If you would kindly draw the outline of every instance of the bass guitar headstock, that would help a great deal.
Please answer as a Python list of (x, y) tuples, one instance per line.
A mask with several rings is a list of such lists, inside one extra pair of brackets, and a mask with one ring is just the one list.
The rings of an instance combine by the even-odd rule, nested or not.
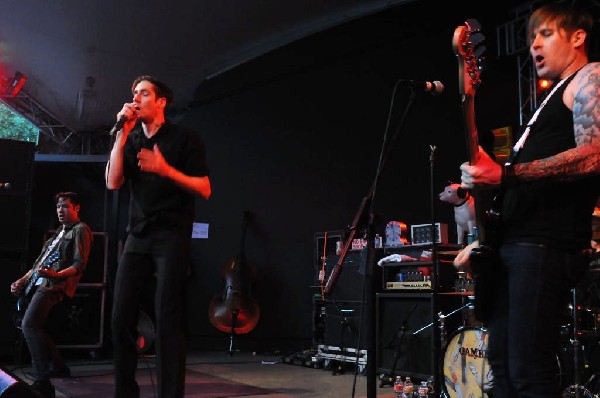
[(461, 95), (465, 95), (474, 96), (475, 92), (481, 81), (481, 73), (484, 68), (484, 64), (485, 60), (484, 55), (486, 49), (484, 43), (485, 37), (481, 32), (481, 24), (475, 19), (467, 19), (464, 25), (459, 26), (455, 29), (452, 42), (453, 48), (459, 62), (459, 87)]

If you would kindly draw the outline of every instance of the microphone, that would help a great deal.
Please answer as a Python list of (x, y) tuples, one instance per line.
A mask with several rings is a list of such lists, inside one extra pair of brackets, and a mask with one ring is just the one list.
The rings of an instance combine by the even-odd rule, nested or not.
[[(125, 116), (121, 116), (123, 117), (119, 118), (112, 128), (109, 133), (111, 136), (115, 134), (120, 130), (122, 129), (124, 125), (128, 120), (129, 119)], [(135, 106), (136, 111), (139, 110), (139, 106)]]
[(115, 134), (120, 130), (122, 129), (124, 125), (128, 120), (129, 119), (125, 116), (121, 116), (123, 117), (119, 118), (112, 128), (109, 133), (111, 136)]
[(419, 81), (409, 80), (405, 82), (407, 82), (411, 87), (419, 89), (425, 92), (429, 92), (433, 95), (438, 95), (442, 93), (444, 89), (444, 85), (439, 81), (435, 81), (431, 82), (427, 81)]
[(4, 189), (9, 190), (12, 188), (12, 184), (7, 182), (3, 183), (4, 182), (0, 182), (0, 189)]

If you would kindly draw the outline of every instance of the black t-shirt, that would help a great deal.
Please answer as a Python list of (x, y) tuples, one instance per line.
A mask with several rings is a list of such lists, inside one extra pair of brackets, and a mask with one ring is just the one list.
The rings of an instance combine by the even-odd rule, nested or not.
[(146, 138), (141, 127), (137, 126), (130, 133), (124, 148), (124, 176), (129, 181), (130, 189), (130, 199), (128, 232), (135, 234), (140, 234), (149, 226), (155, 226), (161, 228), (182, 228), (191, 229), (194, 216), (194, 194), (177, 186), (173, 181), (154, 173), (143, 172), (138, 165), (137, 154), (143, 148), (151, 150), (157, 145), (167, 163), (184, 174), (197, 177), (208, 176), (209, 172), (206, 160), (204, 143), (200, 137), (191, 129), (166, 122), (151, 138)]

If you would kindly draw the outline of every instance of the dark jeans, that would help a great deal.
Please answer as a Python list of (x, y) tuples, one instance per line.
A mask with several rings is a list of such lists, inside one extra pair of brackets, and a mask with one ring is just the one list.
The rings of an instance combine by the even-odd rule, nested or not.
[(137, 367), (137, 323), (142, 296), (147, 285), (151, 284), (152, 278), (156, 277), (156, 288), (154, 300), (156, 325), (155, 326), (156, 337), (155, 341), (158, 388), (158, 397), (178, 398), (184, 396), (186, 351), (186, 341), (184, 327), (186, 284), (189, 271), (189, 256), (190, 234), (171, 230), (154, 231), (141, 237), (129, 234), (120, 259), (116, 277), (112, 315), (112, 329), (115, 370), (115, 398), (139, 397), (139, 387), (135, 379), (135, 374)]
[(45, 331), (45, 322), (52, 308), (63, 299), (62, 293), (51, 291), (43, 288), (39, 288), (34, 294), (22, 320), (21, 328), (31, 356), (35, 380), (48, 380), (50, 370), (55, 369), (60, 369), (66, 366), (54, 342)]
[(490, 332), (488, 354), (494, 380), (493, 398), (556, 398), (561, 396), (558, 377), (559, 373), (557, 355), (560, 344), (560, 334), (563, 317), (572, 296), (571, 290), (582, 277), (589, 266), (578, 255), (534, 244), (515, 243), (502, 245), (500, 249), (501, 263), (496, 271), (498, 284), (494, 315), (488, 324)]

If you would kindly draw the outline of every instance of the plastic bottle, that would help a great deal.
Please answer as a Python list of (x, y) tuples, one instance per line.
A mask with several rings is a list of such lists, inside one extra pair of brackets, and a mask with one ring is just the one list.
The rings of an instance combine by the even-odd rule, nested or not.
[(406, 376), (404, 384), (403, 393), (403, 398), (413, 398), (414, 396), (414, 384), (412, 381), (410, 376)]
[(381, 248), (383, 247), (382, 242), (382, 237), (378, 234), (375, 235), (374, 243), (374, 247), (377, 248)]
[(393, 396), (396, 398), (403, 398), (403, 381), (401, 376), (397, 376), (396, 378), (393, 386), (395, 395)]
[(430, 376), (427, 381), (427, 384), (429, 389), (429, 393), (431, 397), (435, 397), (434, 378), (434, 376)]
[(428, 398), (429, 396), (429, 389), (428, 382), (426, 381), (422, 381), (417, 391), (417, 397), (420, 398)]

